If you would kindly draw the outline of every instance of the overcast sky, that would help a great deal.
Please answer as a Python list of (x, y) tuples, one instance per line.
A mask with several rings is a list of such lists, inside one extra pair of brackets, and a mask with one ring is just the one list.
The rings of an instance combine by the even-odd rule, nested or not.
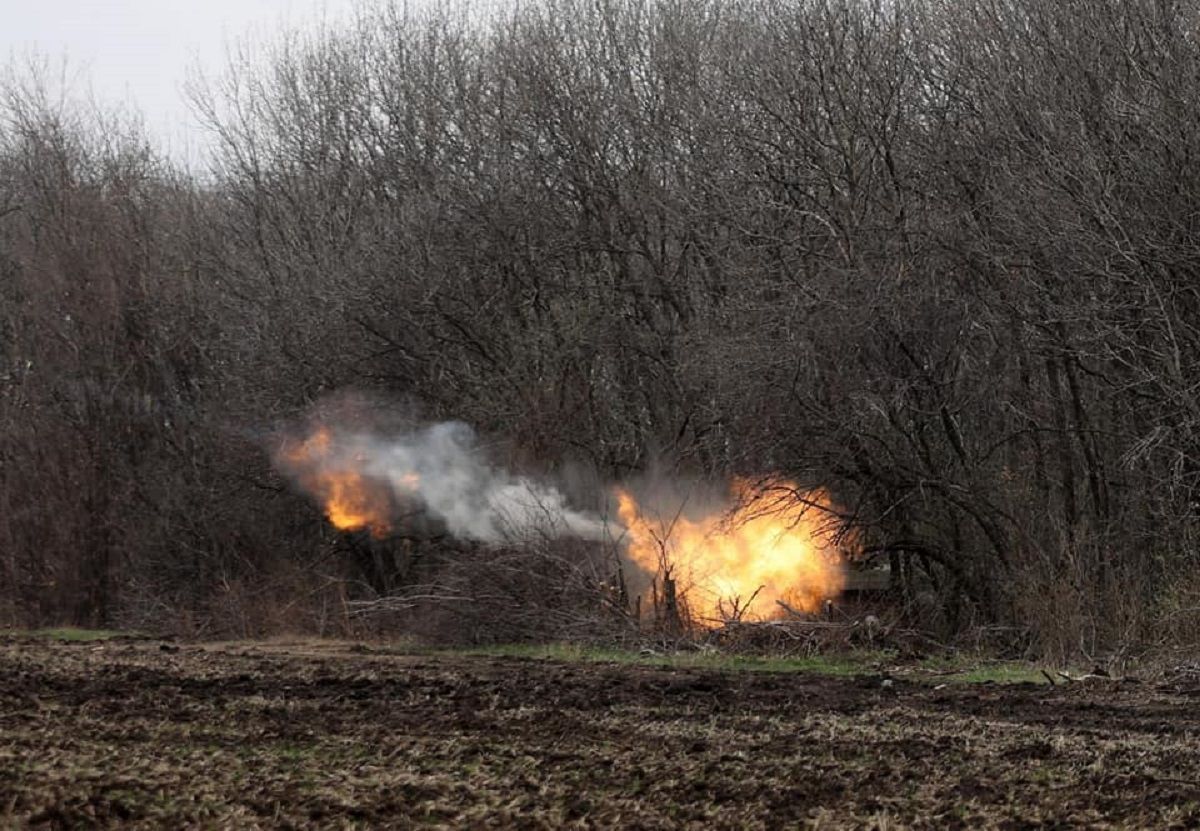
[(196, 147), (207, 141), (190, 118), (181, 87), (196, 64), (211, 72), (221, 71), (227, 42), (248, 36), (267, 37), (282, 27), (310, 25), (322, 20), (349, 18), (357, 0), (0, 0), (0, 59), (21, 58), (31, 51), (55, 61), (65, 57), (86, 91), (88, 82), (99, 100), (131, 102), (143, 112), (148, 128), (177, 159), (196, 159)]

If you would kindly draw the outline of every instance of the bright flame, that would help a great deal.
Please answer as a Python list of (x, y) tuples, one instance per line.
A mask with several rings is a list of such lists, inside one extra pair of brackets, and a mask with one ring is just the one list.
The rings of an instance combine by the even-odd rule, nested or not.
[(838, 596), (845, 585), (841, 556), (823, 531), (821, 519), (831, 504), (827, 495), (820, 491), (806, 493), (790, 482), (778, 481), (757, 487), (743, 480), (735, 482), (736, 508), (694, 520), (681, 515), (648, 520), (629, 491), (618, 489), (618, 515), (627, 532), (627, 555), (646, 572), (660, 575), (668, 567), (692, 616), (700, 622), (711, 625), (735, 618), (761, 619), (779, 616), (787, 608), (806, 613), (818, 612), (825, 600)]
[[(286, 464), (297, 476), (303, 488), (323, 505), (326, 517), (338, 529), (348, 531), (367, 529), (375, 538), (384, 538), (391, 530), (392, 504), (387, 483), (362, 475), (360, 471), (365, 460), (361, 452), (356, 453), (335, 445), (333, 436), (328, 428), (321, 427), (303, 441), (285, 447), (280, 454)], [(412, 491), (420, 481), (415, 473), (408, 473), (400, 480)]]

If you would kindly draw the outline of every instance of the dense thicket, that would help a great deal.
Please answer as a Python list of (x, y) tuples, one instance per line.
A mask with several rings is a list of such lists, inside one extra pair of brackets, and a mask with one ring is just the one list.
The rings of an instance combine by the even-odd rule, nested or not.
[(1152, 0), (545, 0), (498, 14), (448, 11), (418, 18), (384, 7), (345, 29), (287, 38), (194, 93), (215, 134), (214, 171), (198, 180), (173, 169), (127, 126), (60, 105), (29, 77), (9, 78), (0, 112), (0, 620), (154, 622), (253, 632), (286, 622), (319, 626), (367, 571), (270, 472), (261, 430), (340, 386), (385, 391), (507, 438), (529, 458), (586, 462), (605, 476), (625, 476), (659, 459), (706, 476), (771, 471), (832, 489), (867, 547), (887, 554), (944, 628), (1001, 623), (1031, 628), (1047, 648), (1088, 649), (1194, 634), (1200, 452), (1200, 46), (1196, 3)]

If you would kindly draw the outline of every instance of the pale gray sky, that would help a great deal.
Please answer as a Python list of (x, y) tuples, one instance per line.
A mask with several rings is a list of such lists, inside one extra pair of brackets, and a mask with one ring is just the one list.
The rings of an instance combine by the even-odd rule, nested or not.
[(226, 43), (246, 37), (268, 38), (284, 27), (312, 25), (321, 20), (349, 19), (358, 0), (0, 0), (0, 63), (33, 52), (57, 64), (64, 56), (86, 93), (88, 83), (100, 101), (132, 102), (144, 114), (148, 130), (178, 159), (196, 159), (196, 149), (207, 141), (190, 118), (182, 88), (192, 66), (199, 65), (209, 72), (219, 72), (224, 64)]

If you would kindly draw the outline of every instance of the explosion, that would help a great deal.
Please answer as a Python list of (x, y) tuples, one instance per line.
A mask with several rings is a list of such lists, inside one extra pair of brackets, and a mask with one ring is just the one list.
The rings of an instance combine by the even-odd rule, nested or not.
[[(392, 530), (393, 497), (386, 483), (367, 476), (362, 471), (367, 460), (363, 450), (341, 446), (328, 428), (320, 427), (305, 439), (285, 444), (279, 454), (281, 462), (291, 471), (304, 490), (320, 502), (330, 523), (340, 530), (351, 531), (366, 529), (376, 538), (384, 538)], [(417, 474), (409, 472), (402, 475), (399, 480), (414, 489), (419, 482)]]
[(760, 619), (775, 617), (787, 609), (807, 613), (819, 611), (825, 600), (838, 596), (845, 585), (842, 559), (821, 520), (832, 506), (827, 495), (820, 491), (806, 493), (791, 482), (777, 481), (760, 486), (741, 479), (734, 483), (735, 508), (695, 519), (680, 514), (664, 519), (649, 520), (628, 490), (618, 489), (618, 515), (627, 532), (627, 555), (645, 572), (671, 576), (685, 592), (689, 613), (701, 623), (715, 625), (733, 618)]
[(688, 618), (712, 626), (728, 620), (762, 620), (789, 612), (814, 613), (845, 586), (842, 559), (827, 530), (832, 502), (823, 491), (804, 491), (792, 483), (778, 478), (764, 482), (734, 481), (732, 508), (719, 508), (704, 516), (683, 513), (657, 514), (639, 505), (630, 491), (617, 488), (618, 522), (606, 521), (597, 514), (569, 508), (565, 495), (549, 482), (513, 474), (492, 464), (467, 424), (446, 422), (385, 433), (363, 427), (330, 426), (317, 422), (302, 435), (287, 438), (276, 449), (275, 462), (318, 504), (331, 524), (341, 531), (366, 531), (380, 540), (395, 532), (395, 524), (422, 512), (458, 539), (490, 543), (521, 544), (566, 537), (623, 543), (629, 560), (647, 574), (671, 580)]
[(549, 483), (509, 472), (492, 464), (471, 427), (460, 422), (445, 422), (384, 432), (365, 425), (342, 426), (316, 422), (303, 434), (286, 437), (275, 451), (275, 464), (321, 507), (331, 524), (343, 531), (367, 530), (377, 538), (386, 538), (396, 530), (396, 522), (410, 522), (418, 513), (458, 539), (492, 543), (520, 543), (564, 537), (598, 540), (608, 539), (609, 529), (597, 516), (571, 509), (564, 494)]

